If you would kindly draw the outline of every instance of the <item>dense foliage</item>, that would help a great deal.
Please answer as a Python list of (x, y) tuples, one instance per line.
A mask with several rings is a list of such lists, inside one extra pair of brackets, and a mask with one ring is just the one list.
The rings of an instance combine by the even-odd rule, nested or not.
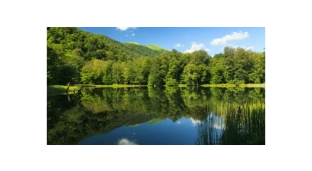
[(85, 32), (76, 28), (66, 28), (52, 27), (47, 29), (47, 79), (48, 85), (55, 84), (65, 84), (70, 81), (74, 84), (80, 83), (87, 84), (147, 84), (151, 86), (157, 86), (162, 85), (173, 86), (178, 84), (197, 85), (201, 84), (242, 83), (265, 83), (265, 52), (255, 52), (241, 48), (224, 47), (224, 52), (211, 57), (206, 51), (202, 50), (183, 54), (174, 49), (170, 52), (163, 49), (149, 48), (145, 46), (129, 43), (121, 43), (103, 35), (99, 35)]

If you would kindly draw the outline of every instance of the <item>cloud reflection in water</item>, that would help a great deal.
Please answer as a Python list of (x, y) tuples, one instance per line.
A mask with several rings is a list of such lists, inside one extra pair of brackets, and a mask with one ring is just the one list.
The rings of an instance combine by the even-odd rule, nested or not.
[(133, 141), (131, 141), (125, 138), (121, 138), (123, 139), (119, 140), (117, 144), (120, 145), (139, 145), (137, 144)]

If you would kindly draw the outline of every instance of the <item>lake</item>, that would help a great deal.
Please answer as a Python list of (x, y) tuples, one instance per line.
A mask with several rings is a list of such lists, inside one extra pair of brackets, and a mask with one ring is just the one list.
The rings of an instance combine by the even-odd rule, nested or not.
[(170, 88), (103, 88), (83, 89), (79, 94), (47, 96), (47, 144), (50, 145), (265, 145), (265, 88), (180, 88), (176, 87)]

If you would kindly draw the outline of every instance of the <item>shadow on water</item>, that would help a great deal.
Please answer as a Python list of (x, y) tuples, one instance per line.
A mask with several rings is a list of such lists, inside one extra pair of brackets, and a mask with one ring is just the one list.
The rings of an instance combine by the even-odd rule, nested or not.
[[(180, 118), (189, 118), (199, 121), (196, 127), (190, 127), (189, 130), (196, 129), (197, 138), (195, 139), (194, 144), (202, 145), (231, 144), (265, 144), (265, 113), (264, 90), (263, 88), (199, 88), (192, 89), (186, 88), (168, 88), (164, 89), (142, 88), (105, 88), (101, 89), (84, 89), (78, 94), (54, 96), (48, 96), (47, 137), (47, 144), (77, 144), (81, 141), (89, 137), (97, 135), (103, 135), (121, 127), (130, 127), (155, 120), (159, 121), (169, 119), (172, 121), (172, 125), (177, 125)], [(185, 136), (182, 138), (186, 139), (189, 137)]]

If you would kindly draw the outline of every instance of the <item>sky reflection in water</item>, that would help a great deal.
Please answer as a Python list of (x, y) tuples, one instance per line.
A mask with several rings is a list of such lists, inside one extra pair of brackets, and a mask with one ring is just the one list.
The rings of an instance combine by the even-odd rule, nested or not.
[[(123, 126), (103, 135), (98, 135), (90, 137), (80, 142), (79, 145), (194, 145), (197, 138), (198, 131), (197, 128), (201, 121), (190, 118), (184, 118), (184, 117), (174, 122), (169, 119), (164, 120), (160, 122), (154, 124), (144, 123), (137, 126)], [(222, 127), (220, 118), (212, 114), (207, 117), (212, 117), (219, 121), (219, 123), (215, 123), (211, 126), (215, 127), (216, 134), (222, 134), (221, 126)]]

